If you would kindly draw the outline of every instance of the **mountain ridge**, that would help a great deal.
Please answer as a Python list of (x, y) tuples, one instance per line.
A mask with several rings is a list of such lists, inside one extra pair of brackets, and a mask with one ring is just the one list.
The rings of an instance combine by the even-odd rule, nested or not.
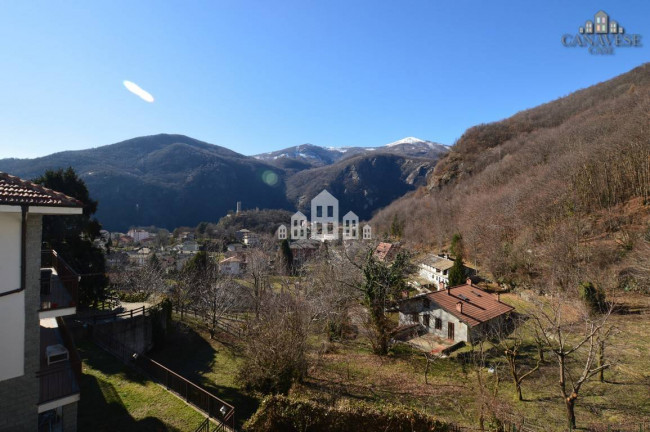
[[(288, 190), (292, 191), (291, 197), (307, 197), (317, 188), (312, 185), (327, 179), (322, 186), (339, 191), (341, 200), (346, 201), (360, 189), (369, 192), (372, 188), (369, 183), (379, 181), (382, 173), (367, 174), (361, 182), (353, 183), (349, 173), (349, 163), (326, 158), (333, 150), (311, 145), (310, 150), (324, 155), (320, 165), (326, 172), (317, 171), (314, 176), (300, 177), (288, 187), (287, 180), (297, 173), (303, 173), (316, 168), (314, 164), (289, 157), (279, 159), (282, 163), (274, 163), (238, 153), (229, 149), (178, 134), (158, 134), (134, 138), (117, 143), (87, 149), (61, 152), (33, 159), (0, 159), (0, 170), (28, 179), (38, 177), (46, 170), (73, 167), (86, 183), (93, 198), (99, 201), (97, 217), (109, 230), (125, 230), (134, 225), (154, 225), (169, 228), (185, 225), (195, 225), (202, 221), (216, 221), (233, 209), (237, 201), (243, 201), (246, 208), (260, 208), (294, 210), (299, 204), (288, 196)], [(408, 162), (413, 158), (399, 155), (398, 149), (381, 160), (383, 169), (390, 171), (390, 197), (397, 197), (423, 182), (432, 170), (436, 160), (429, 160), (425, 168)], [(389, 204), (386, 200), (373, 199), (363, 210), (362, 215), (367, 219), (382, 205)], [(362, 159), (376, 157), (379, 153), (353, 155)], [(304, 192), (293, 193), (300, 187)]]

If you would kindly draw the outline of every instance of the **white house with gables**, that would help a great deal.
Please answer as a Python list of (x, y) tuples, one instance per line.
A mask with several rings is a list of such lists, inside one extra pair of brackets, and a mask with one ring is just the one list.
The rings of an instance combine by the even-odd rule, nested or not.
[(399, 324), (402, 326), (415, 324), (427, 333), (431, 333), (440, 338), (447, 339), (451, 342), (471, 342), (489, 336), (493, 330), (500, 328), (514, 308), (506, 303), (501, 302), (499, 294), (488, 293), (473, 285), (469, 278), (466, 283), (434, 292), (423, 294), (399, 301)]

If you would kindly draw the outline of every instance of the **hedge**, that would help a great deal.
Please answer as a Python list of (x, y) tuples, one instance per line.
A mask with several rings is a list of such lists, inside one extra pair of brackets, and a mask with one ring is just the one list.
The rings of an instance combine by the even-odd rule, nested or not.
[(275, 431), (298, 432), (351, 432), (356, 431), (435, 432), (446, 432), (450, 430), (449, 425), (437, 420), (433, 417), (408, 408), (391, 406), (378, 407), (358, 402), (339, 407), (328, 406), (313, 401), (289, 398), (280, 395), (266, 397), (262, 402), (257, 412), (244, 424), (244, 430), (248, 432), (270, 432)]

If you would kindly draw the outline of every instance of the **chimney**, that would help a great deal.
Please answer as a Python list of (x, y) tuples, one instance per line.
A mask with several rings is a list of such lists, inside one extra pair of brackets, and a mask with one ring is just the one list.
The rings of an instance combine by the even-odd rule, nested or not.
[(447, 295), (451, 295), (450, 293), (450, 289), (448, 285), (446, 288)]
[(495, 294), (494, 292), (494, 296), (499, 303), (500, 301), (500, 292), (496, 292)]
[(471, 278), (468, 277), (466, 280), (466, 284), (471, 286), (472, 285), (472, 281)]
[(463, 306), (462, 302), (458, 302), (456, 305), (456, 310), (460, 313), (462, 314), (463, 312)]

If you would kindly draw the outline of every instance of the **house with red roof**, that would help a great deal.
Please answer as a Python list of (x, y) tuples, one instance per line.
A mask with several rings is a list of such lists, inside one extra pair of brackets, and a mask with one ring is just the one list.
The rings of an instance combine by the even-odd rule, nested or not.
[(400, 243), (396, 243), (380, 242), (375, 249), (373, 254), (376, 259), (383, 262), (390, 262), (395, 259), (401, 247)]
[(469, 342), (485, 337), (491, 330), (501, 327), (514, 308), (500, 300), (499, 294), (492, 294), (485, 291), (472, 284), (468, 278), (465, 284), (451, 287), (438, 291), (419, 295), (400, 301), (399, 306), (399, 326), (405, 326), (417, 324), (425, 331), (453, 342)]

